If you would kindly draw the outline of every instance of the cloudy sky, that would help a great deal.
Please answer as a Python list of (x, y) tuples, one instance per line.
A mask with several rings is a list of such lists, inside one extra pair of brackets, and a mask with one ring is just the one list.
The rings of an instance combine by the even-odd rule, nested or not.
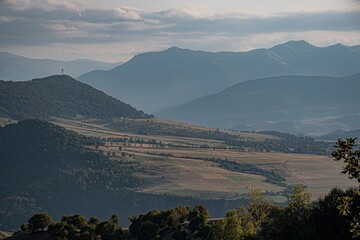
[(6, 51), (34, 58), (47, 58), (67, 60), (81, 58), (87, 58), (112, 62), (125, 61), (134, 55), (141, 52), (162, 50), (172, 46), (197, 50), (214, 51), (244, 51), (256, 48), (267, 48), (291, 40), (305, 40), (317, 46), (326, 46), (337, 43), (348, 45), (360, 45), (360, 0), (251, 0), (101, 0), (76, 0), (72, 1), (50, 0), (0, 0), (0, 51)]

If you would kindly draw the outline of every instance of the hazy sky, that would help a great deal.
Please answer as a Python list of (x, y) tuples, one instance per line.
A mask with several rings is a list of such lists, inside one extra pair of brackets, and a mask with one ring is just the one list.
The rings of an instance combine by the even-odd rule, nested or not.
[(72, 1), (50, 0), (0, 0), (0, 51), (6, 51), (34, 58), (70, 59), (87, 58), (114, 62), (127, 60), (137, 53), (148, 51), (156, 51), (175, 46), (197, 50), (216, 51), (242, 51), (264, 47), (269, 47), (291, 40), (305, 40), (317, 46), (325, 46), (341, 42), (347, 45), (360, 45), (360, 0), (251, 0), (127, 0), (76, 0)]

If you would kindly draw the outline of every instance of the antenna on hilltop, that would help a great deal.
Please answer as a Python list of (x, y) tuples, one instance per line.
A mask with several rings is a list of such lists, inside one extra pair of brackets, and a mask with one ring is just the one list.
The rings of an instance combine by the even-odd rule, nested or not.
[(61, 69), (61, 75), (64, 75), (64, 69)]

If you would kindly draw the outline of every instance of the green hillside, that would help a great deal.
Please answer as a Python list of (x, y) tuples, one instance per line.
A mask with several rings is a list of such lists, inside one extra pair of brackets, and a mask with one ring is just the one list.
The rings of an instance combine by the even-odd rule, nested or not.
[(203, 200), (190, 197), (182, 197), (170, 195), (156, 195), (136, 192), (136, 189), (144, 180), (138, 175), (148, 171), (147, 167), (142, 165), (137, 161), (129, 161), (132, 159), (111, 160), (106, 156), (96, 151), (90, 151), (86, 146), (95, 146), (99, 140), (95, 138), (88, 138), (50, 123), (37, 120), (23, 120), (16, 124), (10, 124), (0, 129), (0, 230), (16, 230), (20, 224), (28, 219), (34, 213), (44, 211), (48, 212), (55, 218), (76, 213), (88, 216), (98, 216), (106, 219), (114, 213), (119, 213), (122, 224), (128, 224), (127, 216), (131, 216), (153, 208), (165, 209), (182, 204), (193, 205), (201, 202), (211, 208), (214, 214), (222, 215), (229, 206), (234, 207), (240, 204), (240, 200), (231, 202), (222, 200)]
[(0, 81), (0, 117), (6, 117), (16, 119), (57, 117), (72, 118), (78, 117), (97, 118), (111, 118), (115, 117), (138, 118), (147, 118), (150, 116), (140, 111), (138, 111), (130, 105), (111, 97), (100, 91), (93, 88), (88, 85), (77, 81), (69, 76), (63, 75), (56, 75), (45, 78), (22, 82)]
[(78, 211), (83, 212), (99, 203), (102, 194), (114, 193), (123, 191), (127, 188), (136, 187), (141, 181), (133, 174), (140, 170), (139, 165), (112, 161), (100, 154), (87, 151), (82, 145), (95, 141), (64, 129), (55, 125), (37, 120), (25, 120), (0, 129), (0, 143), (1, 147), (0, 154), (1, 163), (0, 178), (0, 225), (0, 229), (9, 229), (34, 212), (45, 209), (51, 212), (57, 216), (62, 213)]

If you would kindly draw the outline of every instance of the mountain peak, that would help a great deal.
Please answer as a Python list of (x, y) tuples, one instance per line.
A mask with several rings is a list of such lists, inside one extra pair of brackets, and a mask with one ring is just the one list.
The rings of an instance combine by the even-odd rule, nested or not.
[(174, 46), (169, 48), (163, 51), (166, 52), (178, 52), (187, 51), (191, 51), (187, 49), (183, 49), (176, 46)]
[(296, 50), (307, 50), (316, 47), (307, 42), (303, 40), (293, 40), (282, 44), (277, 45), (271, 49), (280, 48), (285, 48), (283, 47), (290, 48)]
[(334, 49), (349, 49), (349, 47), (340, 43), (336, 43), (338, 44), (334, 44), (327, 47), (327, 48)]
[(182, 49), (176, 46), (174, 46), (167, 49), (168, 50), (180, 50)]

